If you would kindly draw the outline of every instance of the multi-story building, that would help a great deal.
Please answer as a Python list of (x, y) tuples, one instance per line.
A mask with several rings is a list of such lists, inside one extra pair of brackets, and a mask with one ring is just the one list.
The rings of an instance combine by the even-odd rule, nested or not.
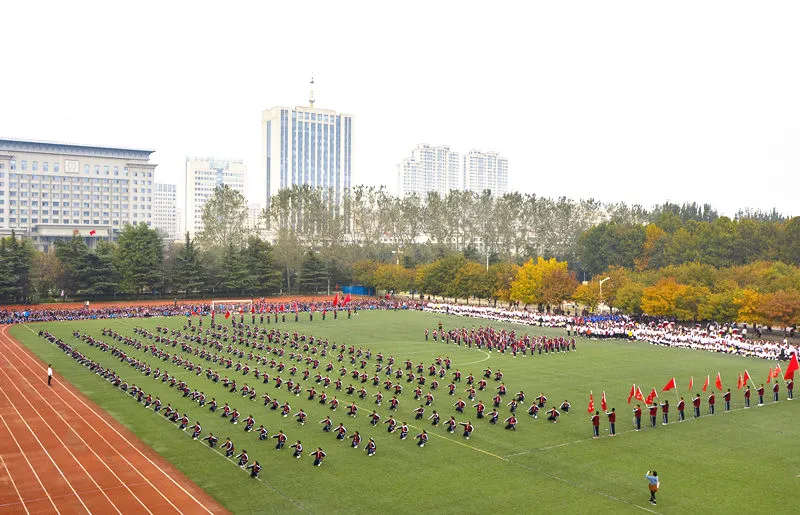
[(188, 231), (192, 237), (203, 230), (202, 214), (203, 208), (207, 200), (212, 196), (215, 189), (220, 186), (226, 185), (244, 194), (246, 167), (242, 160), (221, 159), (210, 157), (186, 157), (186, 178), (185, 223), (184, 232)]
[(464, 156), (463, 173), (463, 189), (480, 193), (487, 189), (491, 191), (494, 196), (503, 196), (508, 190), (508, 159), (500, 156), (498, 152), (471, 150)]
[(178, 222), (178, 213), (176, 185), (156, 182), (154, 185), (153, 210), (153, 226), (161, 231), (164, 235), (166, 239), (174, 241), (181, 239)]
[(156, 164), (149, 162), (153, 150), (148, 150), (13, 139), (0, 139), (0, 234), (8, 234), (13, 230), (20, 236), (30, 238), (36, 247), (46, 251), (54, 241), (68, 239), (77, 234), (85, 237), (88, 244), (93, 247), (98, 239), (113, 241), (125, 224), (142, 222), (152, 226), (153, 175)]
[(326, 109), (315, 108), (312, 88), (308, 107), (291, 107), (276, 106), (262, 112), (262, 161), (266, 176), (266, 201), (269, 208), (271, 198), (280, 190), (290, 188), (295, 185), (305, 185), (322, 188), (326, 196), (333, 194), (332, 200), (337, 210), (341, 205), (342, 197), (351, 189), (353, 116)]
[(416, 194), (423, 198), (431, 191), (436, 191), (442, 196), (448, 195), (449, 191), (461, 189), (460, 182), (460, 165), (458, 153), (451, 150), (449, 146), (433, 146), (426, 144), (419, 144), (411, 153), (410, 157), (405, 159), (397, 166), (398, 186), (398, 192), (401, 197), (412, 194)]

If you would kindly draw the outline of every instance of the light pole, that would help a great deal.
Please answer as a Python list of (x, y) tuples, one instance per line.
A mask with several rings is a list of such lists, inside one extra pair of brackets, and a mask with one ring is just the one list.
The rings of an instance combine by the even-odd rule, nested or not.
[(603, 283), (609, 280), (610, 278), (611, 277), (607, 277), (599, 281), (599, 295), (601, 303), (603, 301), (602, 288)]

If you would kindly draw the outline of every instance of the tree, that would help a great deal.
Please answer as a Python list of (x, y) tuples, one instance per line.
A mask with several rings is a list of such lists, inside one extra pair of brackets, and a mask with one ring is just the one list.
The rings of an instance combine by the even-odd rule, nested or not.
[(230, 243), (222, 252), (218, 278), (218, 286), (220, 291), (228, 293), (243, 293), (246, 289), (248, 281), (247, 277), (248, 273), (243, 260), (243, 249)]
[(30, 241), (18, 239), (12, 229), (12, 234), (7, 237), (0, 239), (0, 278), (0, 298), (10, 302), (24, 302), (29, 299), (30, 289), (30, 273), (33, 261), (34, 251)]
[(302, 265), (298, 280), (299, 290), (305, 293), (315, 293), (326, 290), (328, 278), (328, 275), (325, 264), (319, 257), (317, 253), (310, 250), (305, 253), (302, 261)]
[(677, 317), (679, 312), (678, 307), (679, 298), (686, 293), (686, 286), (678, 284), (674, 278), (664, 278), (659, 281), (653, 286), (644, 288), (641, 305), (642, 311), (648, 315), (657, 316)]
[(560, 262), (553, 258), (546, 260), (540, 256), (535, 263), (532, 258), (519, 269), (517, 277), (511, 286), (511, 299), (528, 304), (542, 304), (553, 305), (571, 297), (577, 285), (577, 281), (572, 274), (567, 271), (567, 262)]
[(759, 310), (765, 322), (771, 326), (788, 327), (800, 324), (800, 293), (795, 290), (780, 290), (770, 294), (763, 295), (759, 306)]
[(200, 261), (200, 253), (194, 241), (187, 232), (185, 235), (185, 241), (178, 251), (174, 264), (173, 275), (173, 283), (177, 291), (183, 292), (187, 295), (202, 291), (204, 283), (204, 274), (202, 265)]
[(31, 274), (32, 289), (40, 299), (59, 296), (59, 282), (63, 272), (62, 267), (53, 247), (47, 252), (35, 252), (33, 260)]
[(579, 285), (576, 289), (572, 297), (574, 301), (587, 307), (590, 312), (593, 311), (600, 301), (599, 288), (599, 283), (595, 281), (591, 281)]
[(163, 257), (162, 241), (157, 231), (149, 227), (144, 223), (137, 224), (127, 224), (119, 235), (115, 257), (115, 265), (120, 274), (121, 280), (120, 284), (123, 291), (134, 293), (151, 293), (157, 285), (161, 284)]
[(356, 262), (352, 268), (352, 277), (355, 284), (359, 285), (363, 285), (371, 287), (375, 287), (375, 274), (380, 265), (375, 260), (369, 259), (364, 259)]
[(488, 281), (491, 288), (491, 292), (489, 296), (494, 302), (495, 307), (498, 300), (501, 300), (507, 303), (511, 301), (511, 286), (518, 273), (519, 267), (516, 263), (500, 262), (490, 265), (488, 273)]
[(374, 273), (373, 286), (379, 289), (389, 291), (400, 292), (412, 291), (414, 284), (414, 271), (407, 269), (401, 265), (391, 264), (383, 264), (378, 266)]
[(479, 298), (489, 298), (491, 292), (488, 287), (487, 274), (485, 268), (481, 265), (473, 261), (467, 261), (456, 271), (452, 292), (454, 297), (466, 299), (468, 304), (471, 296)]
[(268, 295), (277, 293), (280, 289), (282, 276), (280, 270), (275, 262), (271, 245), (256, 236), (249, 236), (246, 247), (241, 254), (246, 274), (244, 281), (244, 287), (245, 291), (261, 295)]
[(104, 241), (100, 241), (94, 251), (89, 253), (87, 257), (88, 258), (87, 265), (89, 276), (88, 286), (84, 293), (93, 296), (111, 296), (119, 291), (120, 276), (114, 264), (114, 257), (116, 250), (115, 244)]
[(248, 217), (247, 201), (241, 193), (227, 185), (216, 187), (213, 194), (206, 202), (203, 207), (201, 218), (203, 225), (203, 229), (197, 236), (198, 243), (205, 249), (216, 247), (227, 249), (231, 247), (240, 248), (244, 246), (249, 230), (246, 224)]
[(78, 235), (74, 235), (70, 240), (64, 241), (56, 241), (54, 244), (55, 254), (60, 263), (60, 267), (63, 272), (58, 282), (59, 287), (64, 291), (66, 296), (72, 296), (84, 292), (90, 283), (90, 270), (88, 266), (88, 258), (89, 250), (83, 238)]
[(635, 315), (639, 315), (643, 313), (642, 305), (642, 301), (644, 293), (644, 287), (641, 283), (633, 281), (628, 281), (620, 287), (617, 292), (615, 302), (616, 307), (626, 313)]

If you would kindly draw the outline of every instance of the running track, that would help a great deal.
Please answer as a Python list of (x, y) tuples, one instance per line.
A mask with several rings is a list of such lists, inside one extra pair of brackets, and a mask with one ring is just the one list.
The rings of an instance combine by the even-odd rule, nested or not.
[(58, 375), (54, 375), (52, 388), (46, 385), (46, 365), (8, 334), (9, 325), (0, 328), (0, 455), (0, 513), (99, 513), (148, 513), (152, 514), (189, 513), (207, 514), (228, 512), (222, 506), (125, 428)]

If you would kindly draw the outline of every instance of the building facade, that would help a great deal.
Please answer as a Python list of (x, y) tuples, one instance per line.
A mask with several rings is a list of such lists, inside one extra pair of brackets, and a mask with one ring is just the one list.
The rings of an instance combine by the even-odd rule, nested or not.
[(177, 189), (175, 184), (157, 183), (154, 184), (153, 211), (153, 226), (161, 231), (164, 235), (166, 239), (174, 241), (181, 239), (181, 234), (179, 226), (179, 217), (177, 201)]
[(472, 150), (464, 156), (463, 171), (463, 189), (480, 193), (487, 189), (491, 191), (493, 196), (501, 196), (508, 192), (508, 163), (507, 158), (501, 157), (497, 152)]
[(397, 166), (398, 188), (398, 194), (402, 197), (412, 194), (416, 194), (423, 198), (431, 191), (437, 192), (442, 196), (448, 195), (449, 191), (461, 189), (460, 180), (460, 171), (461, 167), (458, 153), (451, 150), (449, 146), (433, 146), (426, 144), (419, 144), (411, 153), (410, 157), (405, 159)]
[(353, 161), (352, 156), (353, 116), (330, 110), (313, 107), (313, 92), (309, 107), (274, 107), (262, 112), (262, 164), (266, 174), (266, 206), (270, 207), (270, 200), (278, 191), (297, 185), (306, 185), (324, 190), (324, 194), (339, 210), (344, 195), (350, 191)]
[(100, 239), (114, 241), (125, 224), (142, 223), (152, 226), (153, 176), (156, 164), (150, 162), (150, 156), (155, 150), (136, 149), (11, 139), (0, 139), (0, 235), (7, 235), (13, 230), (17, 235), (30, 238), (38, 249), (45, 251), (56, 241), (68, 239), (77, 234), (85, 237), (91, 248)]
[(212, 196), (215, 189), (220, 186), (227, 185), (233, 189), (238, 191), (244, 195), (245, 181), (247, 170), (243, 161), (208, 157), (186, 157), (186, 194), (184, 215), (185, 221), (183, 232), (188, 231), (192, 237), (203, 230), (202, 214), (203, 208), (207, 200)]

